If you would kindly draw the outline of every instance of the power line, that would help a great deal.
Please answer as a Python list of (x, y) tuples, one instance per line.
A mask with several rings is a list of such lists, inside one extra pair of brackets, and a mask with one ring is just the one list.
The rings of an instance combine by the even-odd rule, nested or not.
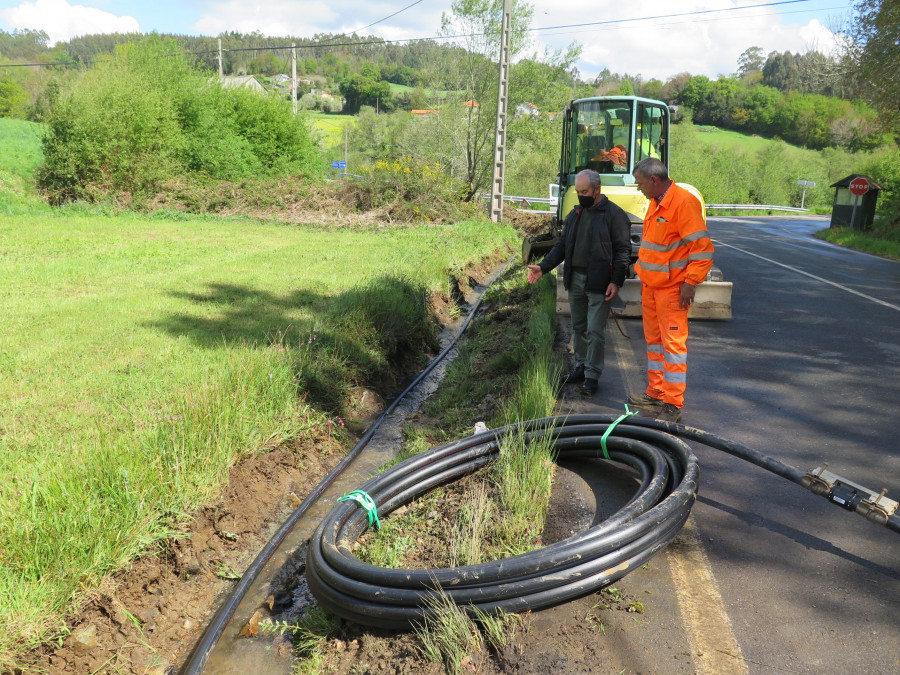
[(412, 7), (422, 2), (424, 0), (416, 0), (416, 1), (400, 10), (388, 16), (378, 20), (363, 27), (359, 29), (354, 29), (354, 32), (360, 31), (364, 30), (395, 16)]

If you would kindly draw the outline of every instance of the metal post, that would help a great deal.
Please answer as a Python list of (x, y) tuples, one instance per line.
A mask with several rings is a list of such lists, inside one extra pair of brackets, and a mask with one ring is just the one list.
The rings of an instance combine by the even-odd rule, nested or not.
[(854, 203), (853, 208), (851, 213), (850, 230), (852, 231), (856, 229), (857, 212), (861, 198), (861, 195), (854, 195)]
[(297, 74), (296, 51), (296, 46), (292, 44), (291, 55), (292, 81), (292, 111), (295, 116), (297, 113)]
[(492, 187), (491, 192), (491, 219), (494, 223), (502, 220), (505, 156), (507, 111), (508, 105), (510, 38), (512, 0), (504, 0), (500, 46), (498, 95)]

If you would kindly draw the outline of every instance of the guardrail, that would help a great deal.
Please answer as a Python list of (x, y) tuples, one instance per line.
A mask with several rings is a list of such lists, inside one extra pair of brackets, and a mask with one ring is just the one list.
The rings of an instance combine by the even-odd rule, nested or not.
[(795, 207), (772, 205), (748, 204), (707, 204), (705, 209), (740, 210), (776, 210), (792, 212), (809, 212), (810, 209)]
[[(783, 211), (787, 212), (808, 213), (810, 209), (798, 207), (771, 205), (749, 204), (707, 204), (705, 209), (734, 210)], [(547, 204), (555, 206), (559, 201), (553, 198), (531, 197), (504, 195), (502, 201), (517, 203), (525, 202), (528, 204)], [(481, 196), (484, 199), (490, 199), (491, 195), (484, 192)]]
[[(504, 202), (509, 202), (520, 203), (524, 201), (529, 204), (543, 204), (556, 205), (558, 200), (548, 197), (529, 197), (505, 195), (502, 198)], [(484, 193), (480, 196), (484, 199), (490, 199), (492, 195)]]

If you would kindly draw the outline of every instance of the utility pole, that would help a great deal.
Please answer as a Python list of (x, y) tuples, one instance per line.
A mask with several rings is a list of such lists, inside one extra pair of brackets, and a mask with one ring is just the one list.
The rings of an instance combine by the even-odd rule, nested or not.
[(220, 37), (218, 40), (218, 72), (220, 81), (223, 77), (223, 67), (222, 46), (222, 42)]
[(499, 61), (499, 76), (493, 176), (491, 194), (491, 218), (492, 222), (498, 222), (502, 219), (505, 158), (507, 110), (508, 104), (510, 36), (512, 0), (504, 0), (501, 34)]
[(292, 44), (291, 55), (292, 83), (292, 111), (295, 116), (297, 113), (297, 74), (296, 51), (296, 46)]

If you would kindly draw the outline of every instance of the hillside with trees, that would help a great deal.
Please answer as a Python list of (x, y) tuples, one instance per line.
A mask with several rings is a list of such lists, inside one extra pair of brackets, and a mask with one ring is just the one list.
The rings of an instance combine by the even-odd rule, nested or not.
[[(94, 170), (54, 170), (74, 126), (91, 127), (86, 118), (76, 124), (64, 116), (81, 114), (76, 102), (103, 78), (127, 76), (122, 56), (152, 40), (162, 41), (197, 82), (214, 78), (220, 67), (224, 75), (253, 75), (275, 98), (290, 103), (291, 46), (296, 46), (299, 108), (359, 116), (346, 139), (359, 169), (375, 161), (411, 157), (414, 165), (435, 164), (460, 186), (460, 194), (469, 201), (487, 187), (496, 102), (496, 15), (458, 0), (445, 17), (442, 34), (472, 36), (455, 43), (438, 39), (389, 44), (376, 37), (338, 34), (278, 37), (230, 32), (217, 37), (104, 34), (79, 37), (50, 48), (46, 34), (38, 31), (0, 32), (0, 67), (0, 81), (0, 115), (46, 122), (51, 130), (47, 143), (48, 167), (42, 174), (46, 183), (55, 174), (80, 183)], [(667, 101), (675, 111), (674, 120), (775, 139), (807, 149), (840, 154), (859, 172), (875, 164), (883, 170), (877, 178), (887, 189), (881, 198), (883, 210), (896, 220), (899, 186), (894, 170), (900, 126), (897, 76), (900, 64), (895, 48), (897, 10), (893, 3), (860, 2), (842, 54), (770, 52), (752, 46), (739, 57), (734, 73), (713, 78), (681, 72), (664, 81), (604, 70), (595, 78), (585, 81), (575, 67), (581, 47), (541, 54), (529, 50), (530, 5), (516, 4), (511, 77), (511, 110), (528, 103), (527, 114), (517, 114), (510, 124), (508, 187), (542, 195), (554, 174), (560, 130), (553, 117), (573, 98), (596, 95), (638, 95)], [(234, 111), (236, 95), (203, 93), (187, 104), (182, 81), (159, 81), (159, 98), (169, 100), (146, 123), (151, 127), (168, 124), (167, 115), (180, 127), (178, 146), (168, 151), (182, 170), (220, 179), (284, 170), (294, 160), (259, 156), (247, 149), (260, 130), (234, 130), (249, 118)], [(224, 113), (223, 137), (213, 138), (209, 120)], [(133, 191), (135, 184), (148, 181), (135, 175), (117, 188)], [(135, 149), (135, 166), (151, 166), (143, 150)], [(72, 196), (91, 192), (83, 187), (56, 193)], [(441, 111), (411, 119), (410, 110)], [(65, 163), (88, 151), (69, 149)], [(107, 156), (125, 157), (118, 148)], [(194, 132), (206, 140), (188, 140)], [(222, 160), (231, 152), (237, 160)]]

